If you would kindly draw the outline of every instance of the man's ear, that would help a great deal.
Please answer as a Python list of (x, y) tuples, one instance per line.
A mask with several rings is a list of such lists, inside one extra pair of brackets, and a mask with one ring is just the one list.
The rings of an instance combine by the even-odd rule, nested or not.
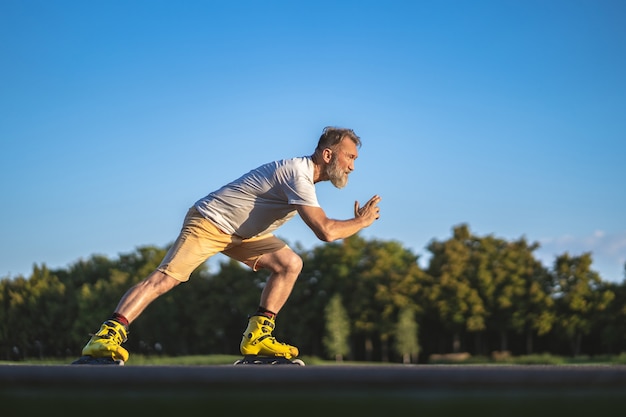
[(333, 151), (329, 148), (325, 148), (322, 152), (322, 154), (323, 160), (327, 163), (329, 163), (332, 157), (332, 155)]

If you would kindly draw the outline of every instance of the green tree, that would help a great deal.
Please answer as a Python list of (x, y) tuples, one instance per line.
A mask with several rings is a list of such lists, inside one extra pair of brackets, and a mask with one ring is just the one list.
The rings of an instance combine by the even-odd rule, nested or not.
[(420, 350), (418, 336), (419, 325), (415, 319), (415, 312), (410, 308), (403, 308), (400, 312), (395, 334), (395, 345), (396, 351), (402, 358), (403, 363), (407, 364), (417, 359)]
[(509, 350), (508, 338), (510, 333), (527, 334), (527, 348), (532, 349), (532, 335), (534, 330), (543, 335), (551, 329), (554, 315), (549, 313), (552, 302), (550, 289), (546, 287), (547, 272), (533, 256), (533, 251), (538, 248), (538, 243), (530, 244), (523, 238), (510, 242), (490, 235), (483, 237), (475, 237), (471, 246), (470, 266), (469, 270), (470, 280), (478, 290), (486, 308), (487, 330), (499, 334), (499, 350), (504, 351)]
[(452, 351), (456, 353), (461, 349), (461, 332), (477, 332), (485, 330), (486, 309), (477, 288), (473, 284), (470, 279), (470, 262), (472, 251), (473, 239), (467, 225), (461, 225), (454, 228), (452, 238), (442, 242), (434, 240), (426, 247), (432, 254), (427, 270), (430, 280), (426, 290), (429, 304), (435, 313), (443, 327), (452, 334)]
[(335, 294), (330, 300), (324, 311), (326, 326), (326, 332), (323, 341), (326, 352), (337, 361), (343, 361), (344, 357), (350, 353), (348, 340), (350, 335), (350, 322), (346, 311), (342, 303), (341, 295)]
[(319, 344), (323, 337), (325, 330), (320, 316), (333, 295), (340, 294), (352, 325), (351, 340), (352, 351), (359, 355), (363, 352), (364, 359), (372, 360), (374, 356), (375, 342), (380, 341), (383, 360), (388, 357), (388, 346), (393, 333), (399, 309), (407, 305), (415, 306), (416, 295), (419, 290), (418, 278), (420, 271), (416, 261), (417, 257), (395, 241), (366, 240), (356, 235), (341, 241), (318, 246), (309, 251), (301, 254), (304, 260), (304, 267), (291, 297), (284, 310), (286, 315), (299, 317), (304, 324), (293, 329), (297, 334), (296, 340), (307, 341), (303, 344), (320, 355), (323, 348)]
[(421, 311), (421, 306), (416, 304), (417, 295), (421, 287), (420, 281), (423, 271), (418, 267), (417, 256), (396, 241), (370, 240), (365, 247), (360, 272), (356, 284), (353, 300), (360, 302), (355, 311), (360, 313), (356, 318), (355, 327), (363, 329), (370, 329), (372, 336), (376, 335), (380, 341), (382, 361), (388, 362), (390, 358), (391, 342), (396, 331), (397, 319), (400, 311), (407, 308), (416, 311)]
[(10, 349), (17, 348), (23, 356), (63, 355), (68, 346), (68, 337), (72, 323), (72, 315), (67, 314), (65, 299), (65, 285), (45, 266), (34, 266), (32, 276), (28, 279), (20, 277), (5, 282), (4, 295), (5, 299), (5, 320), (9, 325), (6, 330), (6, 339), (1, 343)]
[(581, 351), (581, 343), (583, 336), (589, 334), (591, 330), (598, 313), (606, 309), (615, 296), (613, 292), (608, 289), (601, 289), (601, 279), (595, 271), (591, 270), (592, 258), (590, 253), (585, 253), (580, 256), (571, 257), (566, 253), (557, 257), (554, 264), (555, 281), (557, 285), (555, 294), (557, 314), (557, 324), (569, 341), (573, 355), (579, 355)]
[(8, 316), (9, 304), (9, 277), (0, 279), (0, 358), (4, 355), (8, 357), (11, 347), (7, 346), (9, 330)]
[[(591, 268), (591, 254), (571, 258), (568, 254), (557, 257), (552, 270), (547, 270), (532, 255), (538, 244), (530, 244), (523, 239), (508, 241), (490, 236), (473, 236), (465, 224), (453, 228), (453, 237), (444, 241), (433, 240), (427, 248), (432, 254), (426, 271), (419, 269), (417, 256), (396, 241), (366, 240), (359, 235), (304, 251), (298, 244), (291, 245), (304, 258), (304, 268), (290, 299), (279, 316), (276, 337), (299, 346), (307, 354), (321, 356), (329, 352), (328, 314), (328, 310), (339, 296), (351, 330), (345, 340), (354, 359), (389, 361), (393, 352), (405, 359), (416, 354), (409, 346), (422, 340), (419, 351), (445, 353), (452, 338), (452, 350), (458, 352), (468, 335), (474, 335), (479, 352), (499, 334), (499, 349), (508, 349), (510, 334), (525, 335), (527, 353), (532, 353), (534, 337), (553, 349), (563, 336), (576, 356), (584, 350), (619, 353), (625, 349), (626, 284), (605, 284)], [(52, 270), (36, 264), (30, 277), (4, 278), (0, 280), (0, 357), (11, 358), (48, 355), (77, 355), (89, 336), (112, 312), (123, 293), (154, 270), (168, 249), (145, 245), (114, 260), (97, 254), (63, 269)], [(229, 258), (221, 263), (218, 273), (210, 274), (205, 264), (193, 273), (190, 280), (156, 300), (132, 326), (127, 347), (131, 352), (153, 353), (155, 343), (162, 345), (165, 354), (236, 353), (247, 316), (256, 309), (260, 293), (268, 276), (267, 271), (254, 272)]]
[[(523, 287), (520, 283), (519, 274), (514, 269), (516, 265), (511, 259), (514, 255), (506, 241), (492, 236), (484, 237), (471, 237), (472, 243), (468, 245), (470, 252), (470, 258), (467, 270), (467, 276), (472, 285), (479, 293), (485, 308), (486, 330), (498, 332), (500, 339), (500, 350), (508, 350), (507, 333), (511, 325), (511, 319), (514, 309), (515, 298)], [(487, 353), (486, 347), (482, 345), (479, 336), (484, 332), (475, 332), (476, 350), (483, 354)]]
[(613, 293), (615, 297), (608, 307), (600, 313), (595, 326), (596, 331), (594, 334), (598, 337), (605, 352), (613, 354), (617, 354), (626, 351), (626, 282), (621, 284), (613, 283), (604, 283), (600, 290), (607, 289)]
[[(535, 244), (522, 250), (520, 262), (523, 267), (522, 273), (524, 289), (521, 296), (517, 298), (514, 305), (515, 309), (511, 318), (511, 326), (516, 333), (525, 335), (525, 354), (533, 354), (534, 336), (545, 336), (553, 329), (556, 318), (554, 305), (553, 290), (554, 286), (552, 276), (542, 264), (531, 255), (538, 246)], [(524, 240), (517, 243), (523, 247), (527, 244)]]

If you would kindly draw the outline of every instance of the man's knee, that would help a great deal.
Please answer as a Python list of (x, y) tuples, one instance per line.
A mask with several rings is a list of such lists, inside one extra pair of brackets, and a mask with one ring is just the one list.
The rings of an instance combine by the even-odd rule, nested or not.
[(289, 258), (287, 262), (288, 264), (287, 268), (289, 272), (296, 274), (298, 274), (302, 271), (303, 265), (303, 261), (301, 257), (299, 255), (292, 251), (290, 251), (290, 254), (288, 258)]
[(301, 257), (290, 249), (286, 248), (271, 254), (263, 255), (259, 261), (261, 266), (275, 273), (282, 274), (298, 275), (301, 271), (303, 267), (303, 262)]

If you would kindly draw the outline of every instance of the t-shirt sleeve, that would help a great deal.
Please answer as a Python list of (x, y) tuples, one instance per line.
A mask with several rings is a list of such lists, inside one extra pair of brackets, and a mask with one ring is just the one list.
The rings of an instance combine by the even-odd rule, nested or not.
[(302, 176), (296, 176), (293, 180), (286, 184), (285, 191), (288, 203), (294, 205), (302, 205), (307, 206), (320, 207), (316, 194), (315, 186), (310, 179)]

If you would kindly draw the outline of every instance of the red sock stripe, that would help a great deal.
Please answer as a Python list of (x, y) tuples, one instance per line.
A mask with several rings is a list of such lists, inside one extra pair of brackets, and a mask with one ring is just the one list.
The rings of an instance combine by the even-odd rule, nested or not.
[(118, 322), (127, 328), (129, 327), (129, 322), (126, 317), (125, 317), (122, 315), (117, 313), (113, 313), (111, 319), (116, 321)]

